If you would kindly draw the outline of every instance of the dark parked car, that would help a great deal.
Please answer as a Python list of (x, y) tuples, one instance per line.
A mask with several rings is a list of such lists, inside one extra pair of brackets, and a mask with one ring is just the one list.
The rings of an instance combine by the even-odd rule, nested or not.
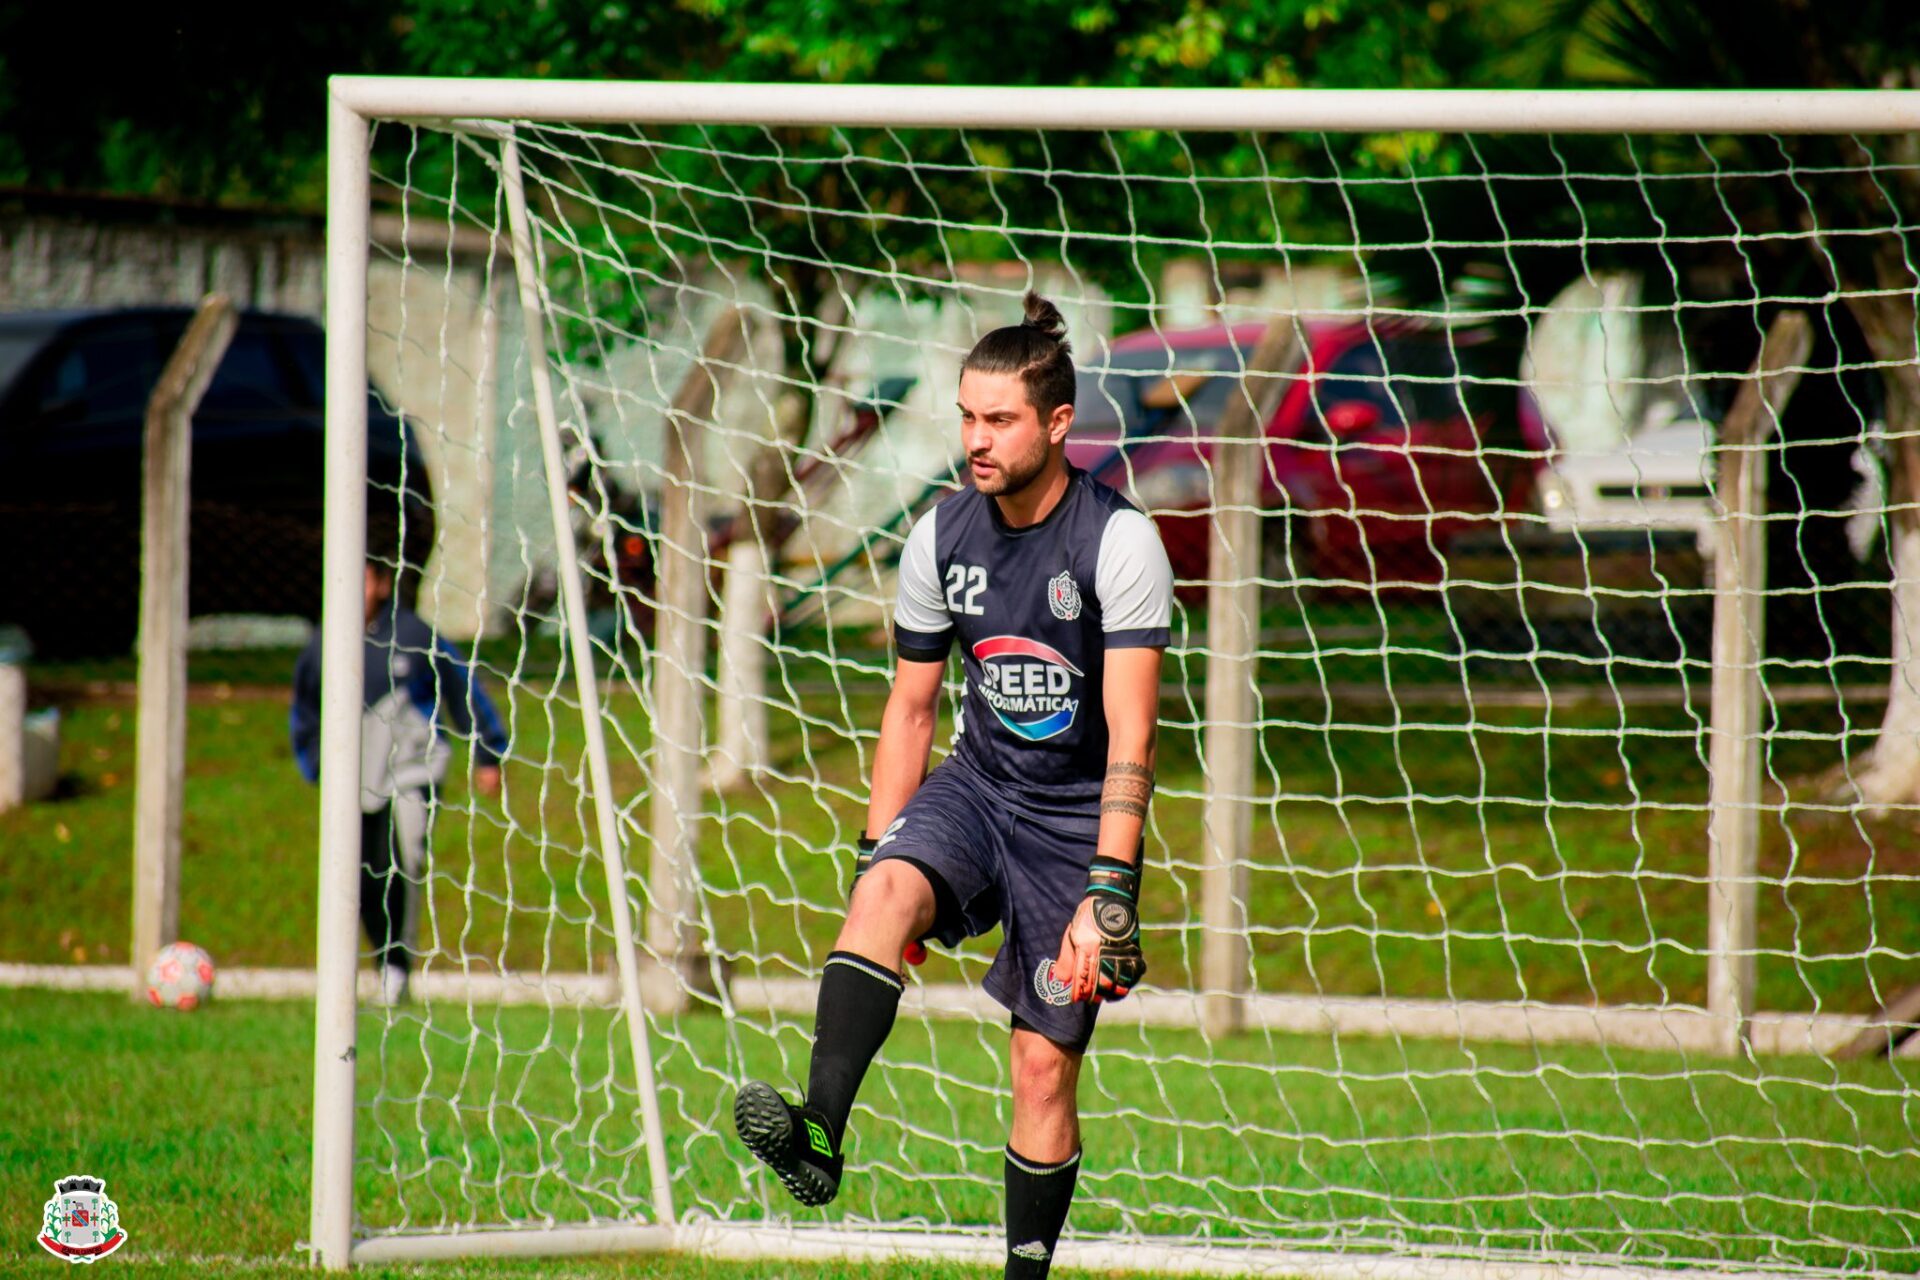
[[(23, 625), (42, 655), (122, 651), (135, 639), (139, 599), (142, 447), (148, 396), (192, 313), (182, 308), (0, 315), (0, 605), (0, 621)], [(320, 604), (323, 509), (323, 331), (309, 319), (246, 312), (194, 418), (191, 469), (190, 614), (247, 613), (317, 617)], [(371, 537), (398, 530), (405, 484), (406, 561), (420, 565), (433, 539), (430, 491), (421, 455), (402, 421), (369, 394), (368, 466)]]
[[(1363, 587), (1439, 581), (1450, 546), (1463, 531), (1528, 505), (1535, 463), (1524, 455), (1541, 447), (1537, 414), (1529, 417), (1513, 385), (1519, 353), (1489, 333), (1389, 325), (1309, 325), (1304, 354), (1265, 429), (1267, 448), (1263, 502), (1294, 513), (1287, 521), (1271, 521), (1272, 532), (1292, 534), (1295, 572)], [(1265, 326), (1258, 324), (1133, 334), (1116, 340), (1103, 367), (1082, 369), (1069, 457), (1107, 483), (1132, 492), (1154, 513), (1177, 577), (1200, 578), (1206, 574), (1210, 438), (1230, 395), (1239, 394), (1237, 379), (1209, 374), (1236, 372), (1258, 344)]]

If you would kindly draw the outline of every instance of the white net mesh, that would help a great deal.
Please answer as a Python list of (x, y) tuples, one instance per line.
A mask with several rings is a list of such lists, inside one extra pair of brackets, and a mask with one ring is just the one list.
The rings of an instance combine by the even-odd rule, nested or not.
[[(837, 928), (888, 676), (892, 569), (912, 518), (961, 482), (951, 397), (961, 356), (1036, 286), (1063, 306), (1083, 374), (1072, 457), (1152, 512), (1180, 577), (1143, 898), (1150, 986), (1104, 1016), (1081, 1090), (1086, 1156), (1069, 1238), (1790, 1270), (1915, 1268), (1920, 1162), (1906, 1062), (1829, 1057), (1920, 973), (1915, 695), (1900, 607), (1914, 590), (1916, 385), (1912, 222), (1920, 168), (1883, 138), (1389, 136), (516, 126), (556, 387), (617, 809), (643, 947), (672, 1196), (680, 1217), (999, 1234), (1007, 1021), (978, 988), (997, 935), (926, 964), (854, 1113), (846, 1189), (826, 1212), (797, 1211), (733, 1140), (728, 1109), (739, 1081), (804, 1082), (816, 971)], [(362, 1014), (357, 1221), (372, 1236), (650, 1220), (652, 1196), (568, 651), (496, 134), (385, 124), (376, 130), (372, 370), (418, 434), (434, 486), (431, 538), (392, 492), (373, 506), (414, 563), (400, 577), (497, 705), (510, 748), (501, 797), (477, 794), (468, 750), (433, 797), (416, 901), (412, 1003)], [(1708, 1005), (1713, 619), (1727, 414), (1783, 310), (1807, 315), (1813, 339), (1784, 414), (1763, 413), (1764, 539), (1756, 859), (1752, 1049), (1729, 1055)], [(1237, 548), (1259, 610), (1250, 721), (1252, 827), (1227, 917), (1207, 919), (1202, 810), (1222, 784), (1208, 768), (1208, 522), (1215, 512), (1216, 426), (1271, 315), (1298, 315), (1304, 338), (1262, 417), (1260, 546)], [(1243, 915), (1245, 956), (1199, 1000), (1210, 941)], [(655, 741), (669, 685), (699, 718)]]

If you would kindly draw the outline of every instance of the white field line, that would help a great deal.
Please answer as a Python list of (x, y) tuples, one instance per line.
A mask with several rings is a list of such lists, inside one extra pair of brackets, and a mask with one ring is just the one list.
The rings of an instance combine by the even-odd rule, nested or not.
[(298, 1250), (287, 1254), (254, 1256), (238, 1255), (181, 1253), (140, 1249), (141, 1242), (130, 1235), (126, 1253), (116, 1253), (115, 1260), (142, 1266), (201, 1269), (209, 1275), (216, 1276), (247, 1272), (310, 1273), (312, 1265), (307, 1254)]
[[(1610, 1047), (1704, 1053), (1714, 1050), (1716, 1021), (1695, 1006), (1592, 1007), (1539, 1003), (1422, 1000), (1298, 995), (1244, 996), (1244, 1025), (1248, 1030), (1301, 1034), (1336, 1034), (1484, 1042), (1605, 1044)], [(617, 984), (612, 974), (459, 972), (440, 969), (414, 975), (412, 997), (422, 1003), (614, 1008), (618, 1003)], [(1760, 1054), (1830, 1054), (1869, 1024), (1862, 1015), (1760, 1012), (1751, 1021), (1753, 1049)], [(133, 972), (125, 966), (35, 965), (0, 963), (0, 988), (32, 987), (76, 991), (133, 991)], [(907, 1016), (997, 1022), (1005, 1011), (980, 988), (961, 984), (910, 983), (900, 1010)], [(1147, 988), (1101, 1012), (1106, 1024), (1191, 1028), (1199, 1025), (1200, 995)], [(311, 970), (230, 968), (219, 971), (215, 994), (234, 999), (313, 999), (317, 985)], [(817, 984), (813, 979), (740, 977), (731, 984), (732, 1002), (741, 1010), (810, 1015), (816, 1006)], [(364, 1003), (377, 995), (378, 975), (364, 970), (358, 976), (360, 998)]]

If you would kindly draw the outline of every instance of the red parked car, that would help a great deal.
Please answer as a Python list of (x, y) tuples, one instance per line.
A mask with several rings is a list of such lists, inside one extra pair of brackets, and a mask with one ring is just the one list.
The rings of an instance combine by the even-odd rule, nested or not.
[[(1516, 386), (1518, 349), (1486, 331), (1375, 323), (1307, 326), (1304, 354), (1265, 429), (1267, 453), (1263, 503), (1289, 518), (1270, 522), (1270, 545), (1283, 533), (1292, 536), (1293, 574), (1357, 588), (1430, 583), (1442, 578), (1446, 553), (1459, 534), (1527, 505), (1543, 433), (1536, 413), (1528, 413)], [(1105, 364), (1082, 369), (1069, 456), (1076, 465), (1138, 498), (1156, 518), (1178, 578), (1206, 576), (1211, 436), (1230, 395), (1240, 395), (1237, 379), (1210, 375), (1237, 371), (1257, 345), (1265, 326), (1257, 323), (1170, 332), (1146, 331), (1117, 339)]]

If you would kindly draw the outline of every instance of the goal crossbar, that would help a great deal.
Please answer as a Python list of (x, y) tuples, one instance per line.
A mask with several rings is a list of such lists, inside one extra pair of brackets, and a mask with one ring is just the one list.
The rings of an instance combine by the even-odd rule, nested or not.
[(1920, 130), (1920, 95), (1904, 90), (1564, 90), (1111, 89), (932, 86), (644, 82), (336, 76), (329, 81), (333, 101), (363, 117), (403, 120), (475, 119), (660, 124), (744, 124), (996, 129), (1369, 132), (1386, 131), (1624, 133), (1882, 133)]

